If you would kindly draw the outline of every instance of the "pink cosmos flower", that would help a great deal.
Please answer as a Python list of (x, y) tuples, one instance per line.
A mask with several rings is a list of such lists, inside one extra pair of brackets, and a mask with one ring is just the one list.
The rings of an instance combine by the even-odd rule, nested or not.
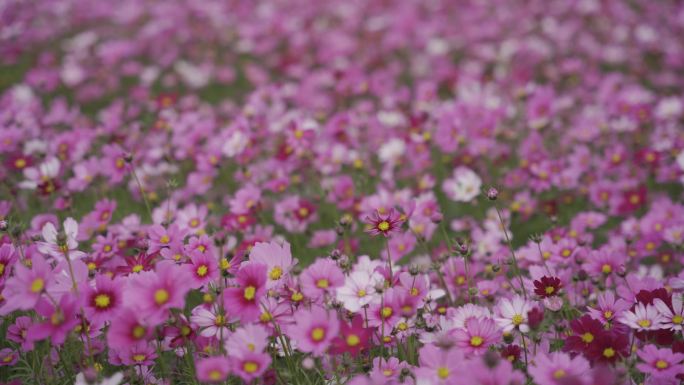
[(367, 321), (369, 326), (381, 328), (384, 326), (385, 335), (388, 335), (391, 330), (399, 320), (401, 315), (401, 309), (399, 304), (400, 296), (395, 288), (391, 288), (383, 293), (382, 300), (371, 303), (367, 313)]
[(337, 335), (339, 331), (339, 322), (335, 313), (329, 312), (322, 308), (314, 305), (311, 310), (301, 309), (294, 314), (294, 319), (295, 323), (288, 328), (288, 335), (297, 342), (297, 346), (299, 350), (318, 356), (322, 355), (328, 348), (331, 342)]
[(34, 346), (34, 342), (28, 338), (28, 329), (33, 323), (32, 319), (27, 316), (21, 316), (16, 319), (14, 323), (8, 327), (7, 334), (7, 339), (16, 343), (20, 344), (22, 351), (27, 352), (33, 350)]
[(402, 369), (409, 367), (406, 362), (400, 362), (398, 358), (394, 357), (390, 357), (387, 359), (380, 357), (373, 358), (373, 368), (370, 374), (370, 384), (375, 385), (391, 385), (400, 384), (399, 379)]
[(176, 224), (171, 224), (167, 229), (160, 225), (153, 225), (148, 229), (149, 243), (148, 253), (152, 254), (175, 243), (183, 243), (184, 239), (187, 234), (187, 231), (181, 230)]
[(67, 336), (79, 322), (77, 315), (78, 307), (77, 298), (72, 295), (63, 295), (57, 307), (51, 303), (46, 299), (41, 299), (36, 306), (36, 312), (47, 319), (44, 322), (36, 324), (30, 326), (27, 332), (27, 338), (33, 341), (38, 341), (49, 337), (53, 344), (58, 346), (64, 343)]
[(239, 286), (227, 288), (224, 292), (224, 308), (229, 309), (244, 322), (256, 321), (261, 314), (261, 301), (266, 292), (267, 270), (267, 266), (261, 263), (248, 262), (242, 265), (235, 278), (235, 283)]
[(303, 271), (300, 277), (302, 291), (304, 295), (315, 300), (321, 298), (327, 294), (335, 294), (335, 289), (343, 285), (345, 280), (344, 275), (335, 262), (329, 259), (318, 259)]
[(426, 379), (430, 384), (437, 385), (448, 385), (452, 384), (465, 373), (465, 368), (463, 364), (464, 358), (462, 352), (458, 349), (454, 348), (445, 350), (440, 349), (434, 345), (426, 345), (420, 349), (419, 354), (420, 366), (416, 371), (417, 377)]
[(290, 244), (285, 241), (282, 245), (276, 242), (272, 241), (270, 242), (256, 242), (250, 251), (249, 256), (249, 260), (253, 262), (261, 263), (267, 266), (267, 273), (268, 277), (267, 288), (275, 288), (280, 286), (288, 276), (291, 270), (297, 262), (297, 259), (293, 259), (290, 249)]
[(227, 357), (221, 356), (216, 356), (199, 359), (195, 363), (195, 367), (197, 375), (197, 379), (202, 382), (217, 383), (224, 382), (229, 375), (230, 361)]
[(684, 374), (684, 364), (682, 364), (684, 357), (684, 353), (674, 353), (671, 349), (665, 348), (660, 348), (650, 344), (637, 351), (637, 354), (642, 361), (635, 366), (642, 372), (650, 375), (656, 379), (666, 379), (673, 380), (677, 375)]
[(469, 318), (466, 322), (465, 329), (456, 329), (453, 331), (457, 346), (461, 348), (466, 354), (480, 355), (485, 353), (490, 345), (499, 342), (501, 336), (501, 332), (493, 320), (488, 318), (479, 319)]
[(117, 354), (121, 363), (125, 365), (136, 365), (147, 366), (152, 365), (157, 357), (156, 350), (153, 344), (145, 341), (142, 341), (135, 344), (117, 351), (110, 351), (110, 358), (112, 354)]
[(588, 361), (582, 356), (571, 357), (565, 353), (555, 352), (547, 355), (542, 353), (537, 355), (534, 359), (534, 365), (529, 367), (528, 370), (530, 375), (538, 385), (557, 385), (567, 383), (583, 383), (589, 379), (590, 371), (590, 366)]
[(7, 280), (2, 295), (7, 301), (0, 308), (0, 315), (6, 315), (15, 310), (28, 310), (34, 308), (41, 297), (42, 293), (53, 289), (55, 284), (55, 273), (43, 256), (37, 255), (31, 259), (32, 265), (28, 268), (20, 263), (14, 265), (14, 275)]
[(125, 308), (120, 311), (110, 321), (110, 326), (107, 333), (107, 343), (110, 348), (115, 349), (124, 349), (134, 345), (144, 340), (149, 337), (151, 333), (151, 329), (141, 321), (139, 314), (130, 308)]
[(213, 337), (226, 339), (231, 333), (228, 327), (230, 322), (234, 321), (234, 317), (229, 317), (228, 315), (221, 312), (217, 309), (215, 310), (211, 310), (204, 306), (199, 306), (193, 309), (190, 321), (201, 328), (200, 335), (206, 337)]
[(225, 347), (228, 352), (244, 351), (257, 352), (263, 352), (268, 347), (270, 334), (264, 326), (249, 323), (243, 326), (235, 330), (235, 331), (225, 343)]
[(190, 278), (191, 276), (191, 287), (196, 289), (208, 284), (219, 277), (220, 273), (218, 262), (213, 255), (203, 254), (197, 251), (192, 251), (190, 254), (190, 262), (182, 266), (186, 269)]
[[(0, 366), (14, 366), (18, 361), (20, 357), (20, 353), (9, 348), (0, 349)], [(10, 382), (9, 385), (13, 385)]]
[(4, 283), (7, 277), (9, 277), (13, 264), (15, 263), (17, 258), (17, 254), (14, 246), (8, 243), (0, 245), (0, 285)]
[(75, 259), (79, 259), (85, 256), (85, 253), (77, 250), (78, 244), (77, 240), (78, 234), (78, 223), (72, 218), (68, 218), (63, 222), (64, 235), (64, 240), (59, 239), (60, 235), (54, 225), (50, 222), (46, 223), (42, 229), (42, 235), (45, 242), (38, 242), (38, 248), (41, 252), (49, 255), (58, 260), (63, 260), (67, 255), (71, 260)]
[(381, 235), (388, 237), (391, 235), (400, 231), (401, 226), (404, 221), (401, 217), (401, 213), (393, 209), (389, 209), (386, 213), (382, 213), (378, 210), (373, 211), (371, 215), (366, 217), (364, 220), (366, 224), (366, 232), (373, 236)]
[(261, 377), (268, 368), (271, 362), (271, 358), (269, 354), (261, 352), (253, 352), (249, 350), (239, 350), (231, 353), (230, 355), (232, 363), (232, 372), (246, 382), (249, 382), (256, 378)]
[(331, 352), (337, 354), (350, 353), (353, 357), (357, 356), (360, 352), (368, 347), (372, 337), (372, 333), (373, 329), (363, 327), (364, 322), (362, 315), (358, 315), (353, 318), (351, 325), (344, 322), (340, 322), (340, 335), (335, 337), (336, 338), (332, 341)]
[(118, 277), (112, 278), (105, 275), (97, 275), (95, 278), (95, 285), (93, 286), (86, 284), (82, 285), (83, 299), (83, 306), (86, 316), (90, 319), (96, 322), (110, 320), (117, 311), (122, 307), (123, 301), (123, 296), (122, 289), (124, 285), (124, 280)]
[(598, 319), (605, 324), (621, 316), (624, 311), (630, 308), (629, 303), (622, 299), (615, 299), (615, 294), (611, 291), (606, 291), (599, 294), (597, 300), (597, 308), (588, 308), (589, 313), (594, 319)]
[(185, 294), (190, 290), (191, 280), (186, 270), (179, 266), (167, 263), (159, 263), (155, 272), (145, 271), (130, 278), (124, 292), (125, 298), (130, 306), (150, 325), (155, 325), (163, 322), (168, 317), (170, 308), (183, 308), (185, 301)]

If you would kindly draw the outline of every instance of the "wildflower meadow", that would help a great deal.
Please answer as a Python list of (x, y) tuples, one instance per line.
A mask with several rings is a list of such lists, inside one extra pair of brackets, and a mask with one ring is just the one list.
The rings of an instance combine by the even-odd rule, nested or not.
[(678, 385), (684, 376), (684, 1), (668, 0), (5, 0), (0, 1), (0, 385), (239, 385)]

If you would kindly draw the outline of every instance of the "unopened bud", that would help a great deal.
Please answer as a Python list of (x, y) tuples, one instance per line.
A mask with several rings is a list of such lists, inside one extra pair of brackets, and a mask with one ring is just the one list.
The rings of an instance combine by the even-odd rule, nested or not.
[(497, 189), (493, 187), (490, 187), (487, 191), (486, 195), (489, 200), (493, 201), (497, 200), (498, 196), (499, 193)]

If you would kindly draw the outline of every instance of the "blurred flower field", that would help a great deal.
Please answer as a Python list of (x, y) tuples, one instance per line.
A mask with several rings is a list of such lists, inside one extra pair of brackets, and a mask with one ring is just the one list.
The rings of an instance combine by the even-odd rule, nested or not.
[(5, 0), (0, 5), (0, 384), (84, 384), (533, 385), (676, 385), (684, 381), (684, 39), (684, 3), (671, 0), (383, 0), (311, 1)]

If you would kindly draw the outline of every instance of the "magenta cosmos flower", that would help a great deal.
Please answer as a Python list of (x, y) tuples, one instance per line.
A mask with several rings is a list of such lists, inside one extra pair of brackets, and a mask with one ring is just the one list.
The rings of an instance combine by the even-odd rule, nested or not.
[(123, 303), (123, 296), (122, 289), (124, 280), (119, 277), (113, 279), (105, 275), (99, 275), (95, 277), (95, 286), (84, 285), (83, 293), (84, 309), (87, 317), (94, 322), (102, 322), (110, 320), (115, 313), (120, 309)]
[(155, 272), (145, 271), (131, 277), (125, 292), (125, 299), (136, 312), (152, 326), (161, 323), (168, 317), (170, 308), (183, 308), (186, 293), (190, 290), (191, 279), (182, 267), (168, 263), (159, 263)]
[(55, 306), (46, 299), (41, 299), (36, 306), (36, 312), (40, 315), (45, 318), (44, 322), (32, 325), (28, 329), (27, 334), (27, 338), (33, 341), (38, 341), (50, 337), (51, 342), (58, 346), (65, 342), (67, 336), (79, 322), (77, 315), (78, 306), (77, 299), (71, 294), (62, 295), (59, 305)]
[(146, 339), (151, 333), (151, 328), (142, 322), (137, 312), (129, 308), (125, 308), (119, 312), (111, 320), (109, 329), (107, 333), (107, 344), (112, 349), (126, 349)]
[(390, 209), (386, 214), (382, 214), (377, 210), (373, 211), (371, 215), (365, 218), (366, 225), (366, 232), (373, 236), (382, 235), (386, 237), (390, 236), (393, 233), (399, 231), (403, 222), (401, 214), (393, 209)]
[(235, 280), (237, 287), (227, 288), (224, 293), (224, 307), (240, 318), (244, 322), (256, 321), (261, 314), (262, 310), (261, 300), (266, 292), (267, 266), (260, 263), (249, 262), (244, 264), (237, 273)]
[(42, 293), (50, 290), (54, 287), (56, 274), (51, 268), (48, 262), (41, 255), (36, 255), (31, 260), (31, 269), (20, 263), (15, 264), (14, 269), (14, 275), (7, 280), (2, 295), (6, 300), (4, 304), (0, 309), (0, 315), (5, 315), (15, 310), (28, 310), (34, 308), (40, 298)]
[(297, 311), (294, 315), (295, 324), (289, 327), (288, 333), (291, 338), (296, 341), (298, 349), (304, 352), (308, 352), (318, 356), (322, 355), (328, 348), (332, 340), (338, 335), (339, 329), (339, 322), (335, 313), (331, 313), (321, 307), (313, 306), (311, 310), (301, 309)]
[(250, 251), (249, 256), (250, 261), (265, 264), (268, 270), (268, 279), (267, 288), (279, 287), (289, 275), (290, 271), (297, 262), (297, 259), (293, 259), (290, 248), (290, 244), (285, 241), (282, 245), (272, 241), (268, 243), (262, 242), (256, 242)]

